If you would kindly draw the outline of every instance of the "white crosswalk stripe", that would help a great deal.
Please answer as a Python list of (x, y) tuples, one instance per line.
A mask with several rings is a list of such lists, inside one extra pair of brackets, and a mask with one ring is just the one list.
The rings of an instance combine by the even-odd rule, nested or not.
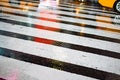
[[(23, 61), (19, 61), (12, 59), (11, 59), (4, 57), (0, 56), (0, 64), (3, 64), (1, 65), (0, 65), (0, 70), (4, 72), (3, 73), (2, 75), (5, 76), (7, 76), (4, 74), (11, 73), (12, 75), (13, 71), (15, 75), (15, 71), (17, 75), (21, 75), (19, 76), (21, 77), (16, 79), (23, 80), (21, 79), (28, 80), (26, 79), (33, 80), (40, 80), (42, 79), (47, 80), (46, 78), (46, 74), (49, 79), (50, 80), (62, 79), (67, 80), (71, 80), (75, 79), (77, 80), (81, 79), (90, 80), (98, 80), (96, 79), (95, 79), (79, 75), (74, 74), (61, 71), (55, 70), (56, 69), (52, 69), (42, 66), (38, 65), (40, 66), (34, 64), (22, 62)], [(15, 70), (13, 69), (14, 67), (18, 69)], [(21, 71), (25, 70), (24, 73)], [(11, 65), (10, 63), (15, 63)], [(8, 64), (10, 64), (9, 67), (8, 66), (7, 68)], [(25, 65), (27, 68), (27, 69), (24, 67)], [(5, 66), (6, 66), (5, 68), (4, 66)], [(3, 66), (4, 68), (3, 70)], [(34, 71), (33, 69), (34, 67)], [(56, 76), (58, 77), (55, 77)], [(2, 70), (1, 69), (2, 68)]]
[[(111, 75), (112, 78), (116, 78), (120, 79), (120, 23), (115, 24), (114, 18), (120, 15), (112, 11), (108, 11), (100, 9), (99, 7), (95, 8), (92, 6), (84, 4), (81, 5), (72, 3), (63, 3), (55, 2), (59, 0), (50, 1), (48, 0), (34, 2), (26, 1), (22, 1), (12, 0), (11, 4), (8, 0), (0, 0), (1, 7), (0, 20), (0, 65), (0, 79), (5, 78), (11, 71), (15, 71), (13, 67), (16, 67), (17, 73), (19, 76), (18, 80), (22, 80), (22, 76), (26, 80), (49, 80), (54, 80), (58, 79), (71, 80), (108, 80)], [(29, 66), (28, 69), (24, 66)], [(46, 77), (47, 74), (50, 77)], [(20, 75), (24, 74), (27, 76)], [(11, 66), (6, 66), (8, 64)], [(43, 73), (42, 75), (41, 77), (41, 73)], [(53, 75), (56, 74), (56, 76)]]
[[(72, 12), (65, 12), (65, 11), (56, 10), (56, 9), (54, 11), (55, 14), (67, 14), (67, 15), (71, 15), (71, 16), (80, 16), (80, 17), (86, 17), (91, 19), (96, 19), (96, 16), (98, 16), (99, 17), (99, 20), (108, 21), (111, 22), (111, 21), (109, 17), (112, 17), (112, 16), (107, 17), (109, 16), (101, 15), (101, 16), (97, 15), (96, 16), (93, 15), (90, 15), (90, 14), (76, 14), (76, 13), (72, 13)], [(40, 11), (44, 10), (44, 9), (50, 9), (47, 6), (43, 5), (40, 6)], [(36, 7), (30, 7), (31, 10), (37, 10), (37, 8)], [(70, 10), (69, 8), (63, 8), (64, 10)], [(2, 4), (6, 5), (6, 3), (5, 2), (1, 2)], [(18, 7), (15, 3), (14, 7)], [(81, 9), (81, 8), (77, 7), (77, 9)], [(51, 6), (49, 6), (50, 8), (54, 7), (54, 6), (51, 7)], [(75, 10), (72, 8), (72, 10)], [(59, 8), (57, 7), (57, 9)], [(4, 10), (4, 7), (3, 7)], [(60, 8), (60, 9), (62, 9)], [(8, 5), (7, 5), (8, 6)], [(10, 5), (9, 5), (10, 6)], [(38, 7), (39, 8), (39, 7)], [(42, 8), (41, 7), (42, 7)], [(56, 8), (56, 7), (55, 7)], [(39, 10), (38, 11), (39, 11)], [(79, 12), (80, 12), (80, 11)], [(113, 15), (113, 14), (112, 15)]]
[[(28, 14), (35, 15), (37, 16), (35, 17), (41, 17), (50, 19), (54, 19), (64, 21), (73, 22), (78, 23), (79, 22), (80, 24), (84, 24), (88, 23), (86, 24), (91, 25), (96, 26), (94, 25), (99, 24), (99, 26), (111, 28), (115, 28), (120, 30), (120, 28), (117, 24), (116, 26), (112, 24), (100, 22), (97, 22), (88, 20), (78, 19), (66, 17), (61, 16), (57, 17), (57, 15), (52, 15), (48, 13), (40, 14), (32, 12), (29, 13), (28, 11)], [(19, 10), (10, 10), (5, 8), (5, 10), (3, 7), (3, 11), (13, 11), (11, 12), (16, 11), (18, 11), (13, 13), (18, 13), (21, 11)], [(27, 15), (27, 13), (20, 13), (23, 14)], [(42, 11), (41, 10), (41, 12), (42, 12)], [(56, 17), (55, 18), (55, 16), (56, 16)], [(87, 16), (86, 15), (86, 17), (87, 17)], [(59, 17), (60, 17), (60, 18), (59, 19)]]

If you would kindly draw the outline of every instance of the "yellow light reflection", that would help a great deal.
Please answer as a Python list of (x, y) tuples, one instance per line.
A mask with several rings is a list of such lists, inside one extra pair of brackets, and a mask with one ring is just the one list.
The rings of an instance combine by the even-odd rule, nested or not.
[(60, 3), (60, 1), (58, 0), (56, 0), (58, 6)]
[(80, 10), (80, 8), (78, 7), (75, 8), (76, 14), (77, 15), (78, 15)]

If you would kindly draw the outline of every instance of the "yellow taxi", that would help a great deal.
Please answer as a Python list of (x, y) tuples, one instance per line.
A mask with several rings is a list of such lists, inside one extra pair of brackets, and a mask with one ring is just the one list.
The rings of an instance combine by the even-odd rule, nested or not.
[(113, 8), (115, 11), (120, 12), (120, 0), (98, 0), (98, 1), (101, 5), (106, 7)]

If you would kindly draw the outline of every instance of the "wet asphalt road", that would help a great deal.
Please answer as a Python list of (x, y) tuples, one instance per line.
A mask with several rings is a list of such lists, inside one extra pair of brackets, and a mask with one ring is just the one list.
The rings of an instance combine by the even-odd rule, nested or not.
[(58, 80), (120, 80), (120, 15), (111, 9), (100, 6), (98, 3), (82, 2), (76, 2), (72, 0), (40, 0), (42, 1), (34, 0), (0, 0), (0, 10), (1, 8), (0, 15), (0, 80)]

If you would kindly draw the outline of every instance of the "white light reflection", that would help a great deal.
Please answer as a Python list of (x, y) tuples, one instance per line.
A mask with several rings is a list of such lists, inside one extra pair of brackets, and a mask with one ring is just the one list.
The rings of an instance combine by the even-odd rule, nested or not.
[(56, 9), (57, 8), (59, 4), (59, 0), (40, 0), (40, 3), (38, 7), (38, 11), (40, 11), (40, 9)]

